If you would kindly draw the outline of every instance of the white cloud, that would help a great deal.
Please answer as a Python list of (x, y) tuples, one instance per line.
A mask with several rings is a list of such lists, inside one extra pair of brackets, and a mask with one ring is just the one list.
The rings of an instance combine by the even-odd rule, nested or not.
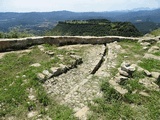
[(17, 11), (21, 12), (34, 11), (53, 11), (62, 10), (79, 11), (102, 11), (119, 10), (130, 9), (143, 7), (156, 8), (160, 7), (160, 0), (121, 0), (1, 0), (0, 3), (0, 11)]

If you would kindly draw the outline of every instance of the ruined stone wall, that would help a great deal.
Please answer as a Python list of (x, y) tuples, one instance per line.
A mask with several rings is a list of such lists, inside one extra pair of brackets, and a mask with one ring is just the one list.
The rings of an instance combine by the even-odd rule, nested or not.
[(53, 44), (62, 46), (63, 45), (80, 44), (101, 44), (110, 43), (115, 41), (126, 40), (124, 39), (133, 40), (138, 40), (138, 38), (127, 37), (113, 36), (99, 37), (81, 36), (46, 36), (42, 37), (36, 37), (13, 39), (0, 39), (0, 52), (14, 50), (24, 49), (31, 46), (35, 45), (44, 44)]

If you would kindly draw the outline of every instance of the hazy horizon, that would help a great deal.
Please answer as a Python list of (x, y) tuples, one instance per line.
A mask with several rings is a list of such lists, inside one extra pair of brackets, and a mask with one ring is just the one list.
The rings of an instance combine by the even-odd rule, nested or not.
[(142, 1), (136, 0), (129, 0), (131, 1), (125, 0), (118, 0), (120, 1), (112, 0), (113, 1), (106, 0), (91, 0), (93, 1), (85, 0), (70, 0), (66, 1), (60, 0), (40, 0), (42, 1), (34, 0), (23, 0), (25, 1), (19, 0), (1, 0), (0, 3), (0, 12), (45, 12), (60, 11), (67, 10), (65, 11), (80, 12), (95, 12), (114, 11), (118, 11), (139, 9), (155, 9), (160, 8), (160, 0), (151, 0), (153, 1), (147, 0), (140, 0)]

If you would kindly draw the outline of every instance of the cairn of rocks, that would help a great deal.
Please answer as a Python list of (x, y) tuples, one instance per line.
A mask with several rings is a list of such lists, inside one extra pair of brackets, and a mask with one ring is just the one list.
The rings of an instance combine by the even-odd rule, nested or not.
[(118, 73), (116, 79), (115, 79), (117, 83), (121, 84), (122, 83), (130, 78), (132, 78), (132, 74), (134, 73), (136, 69), (134, 64), (131, 65), (130, 63), (124, 62), (122, 63), (120, 68), (118, 68)]

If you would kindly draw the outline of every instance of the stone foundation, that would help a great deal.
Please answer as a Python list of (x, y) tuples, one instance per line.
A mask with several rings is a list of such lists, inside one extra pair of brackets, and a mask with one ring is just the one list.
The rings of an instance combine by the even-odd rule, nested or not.
[(99, 37), (83, 36), (43, 36), (41, 37), (35, 37), (25, 38), (9, 39), (0, 39), (0, 52), (15, 50), (18, 50), (27, 48), (34, 45), (45, 44), (54, 44), (60, 46), (64, 45), (81, 44), (103, 44), (110, 43), (115, 41), (126, 40), (124, 39), (131, 40), (140, 40), (137, 38), (128, 37), (112, 36)]

